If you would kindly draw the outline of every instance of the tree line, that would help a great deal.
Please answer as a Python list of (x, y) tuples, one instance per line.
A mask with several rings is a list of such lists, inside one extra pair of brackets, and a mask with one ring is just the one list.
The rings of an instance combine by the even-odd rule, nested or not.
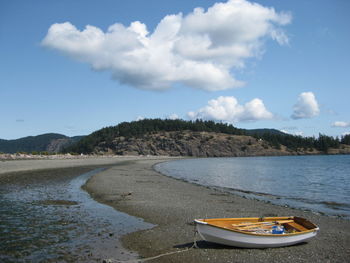
[(346, 135), (341, 137), (342, 138), (337, 137), (329, 136), (323, 134), (319, 134), (318, 138), (312, 137), (305, 137), (287, 134), (277, 134), (265, 133), (260, 135), (254, 134), (251, 136), (262, 139), (269, 142), (272, 146), (276, 147), (280, 147), (280, 145), (283, 145), (290, 149), (295, 151), (300, 149), (307, 150), (317, 149), (318, 150), (327, 153), (330, 148), (334, 148), (338, 149), (341, 144), (345, 144), (350, 145), (350, 135)]

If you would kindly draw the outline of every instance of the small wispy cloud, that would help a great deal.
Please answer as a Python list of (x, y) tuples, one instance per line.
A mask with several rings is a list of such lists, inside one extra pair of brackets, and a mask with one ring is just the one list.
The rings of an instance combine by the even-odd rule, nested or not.
[(274, 8), (270, 8), (244, 0), (230, 0), (225, 3), (216, 3), (206, 10), (202, 8), (196, 8), (190, 13), (186, 15), (179, 13), (165, 16), (158, 24), (153, 32), (149, 32), (146, 25), (139, 21), (132, 22), (128, 27), (118, 23), (111, 25), (106, 32), (95, 26), (88, 25), (81, 31), (69, 22), (52, 24), (42, 42), (43, 46), (56, 50), (76, 60), (89, 64), (94, 70), (111, 72), (114, 79), (121, 83), (142, 89), (157, 90), (165, 90), (178, 83), (189, 87), (213, 91), (241, 87), (245, 83), (234, 78), (233, 71), (244, 68), (247, 59), (261, 57), (264, 51), (264, 42), (269, 38), (283, 45), (288, 44), (288, 38), (282, 27), (290, 23), (292, 16), (288, 13), (276, 12)]
[(282, 126), (281, 131), (284, 130), (296, 130), (299, 128), (295, 126), (285, 126), (287, 127), (283, 127)]
[(205, 119), (210, 120), (221, 121), (231, 123), (244, 122), (271, 119), (275, 116), (267, 110), (262, 100), (257, 98), (250, 101), (243, 105), (240, 105), (235, 97), (231, 96), (221, 96), (216, 99), (209, 100), (206, 106), (196, 111), (192, 111), (187, 114), (190, 119)]
[(26, 120), (22, 119), (17, 119), (14, 121), (19, 122), (24, 122)]
[(167, 119), (174, 120), (179, 119), (179, 116), (176, 114), (174, 113), (169, 115), (165, 118)]
[(290, 132), (289, 131), (284, 129), (280, 129), (281, 132), (288, 134), (290, 134)]
[(303, 136), (304, 134), (304, 132), (303, 131), (299, 131), (295, 129), (294, 130), (294, 126), (293, 129), (287, 129), (289, 128), (285, 129), (280, 129), (280, 131), (285, 133), (287, 134), (299, 136)]
[(330, 126), (335, 127), (346, 128), (350, 127), (350, 122), (338, 121), (336, 121)]
[(291, 116), (292, 119), (298, 119), (311, 118), (316, 116), (319, 115), (320, 111), (319, 106), (314, 94), (311, 92), (304, 92), (299, 95), (297, 102), (294, 106), (293, 109), (293, 113)]

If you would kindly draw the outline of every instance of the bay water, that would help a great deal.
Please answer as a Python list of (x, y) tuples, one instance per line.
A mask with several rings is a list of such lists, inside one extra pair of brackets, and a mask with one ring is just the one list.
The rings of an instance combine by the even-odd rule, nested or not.
[(350, 219), (350, 155), (316, 155), (312, 156), (290, 156), (268, 157), (250, 157), (216, 158), (186, 159), (161, 163), (155, 166), (156, 170), (168, 176), (194, 183), (219, 189), (250, 198), (258, 199), (280, 205), (284, 205), (305, 210), (309, 210), (333, 216), (338, 216)]

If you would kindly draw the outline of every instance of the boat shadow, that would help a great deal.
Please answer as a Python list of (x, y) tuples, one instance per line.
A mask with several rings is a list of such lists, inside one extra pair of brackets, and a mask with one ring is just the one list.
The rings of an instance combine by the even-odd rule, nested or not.
[(194, 242), (185, 243), (183, 244), (175, 245), (174, 248), (182, 249), (196, 247), (194, 248), (203, 249), (231, 249), (236, 247), (227, 246), (202, 240), (198, 241), (196, 241), (196, 246), (194, 246)]
[[(230, 246), (223, 245), (211, 242), (210, 242), (203, 240), (199, 240), (201, 241), (196, 241), (196, 245), (195, 247), (194, 242), (192, 242), (176, 245), (172, 248), (185, 249), (195, 248), (200, 249), (213, 249), (217, 250), (232, 249), (244, 249), (244, 250), (248, 249), (252, 249), (257, 250), (255, 249), (262, 250), (270, 249), (287, 248), (285, 247), (269, 248), (246, 248)], [(302, 246), (306, 244), (307, 244), (307, 242), (303, 242), (301, 243), (300, 243), (288, 246), (287, 247), (295, 247)]]

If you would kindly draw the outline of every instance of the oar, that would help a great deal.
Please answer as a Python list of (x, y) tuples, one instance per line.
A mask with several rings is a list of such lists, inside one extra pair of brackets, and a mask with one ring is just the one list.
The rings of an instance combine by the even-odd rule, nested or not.
[(262, 225), (274, 225), (288, 223), (295, 222), (292, 220), (282, 220), (278, 221), (272, 221), (262, 222), (258, 222), (254, 223), (250, 222), (235, 224), (232, 224), (232, 226), (243, 227), (247, 226)]
[(232, 226), (243, 227), (247, 227), (261, 225), (273, 225), (276, 223), (272, 222), (258, 222), (256, 223), (244, 223), (236, 224), (232, 224)]

